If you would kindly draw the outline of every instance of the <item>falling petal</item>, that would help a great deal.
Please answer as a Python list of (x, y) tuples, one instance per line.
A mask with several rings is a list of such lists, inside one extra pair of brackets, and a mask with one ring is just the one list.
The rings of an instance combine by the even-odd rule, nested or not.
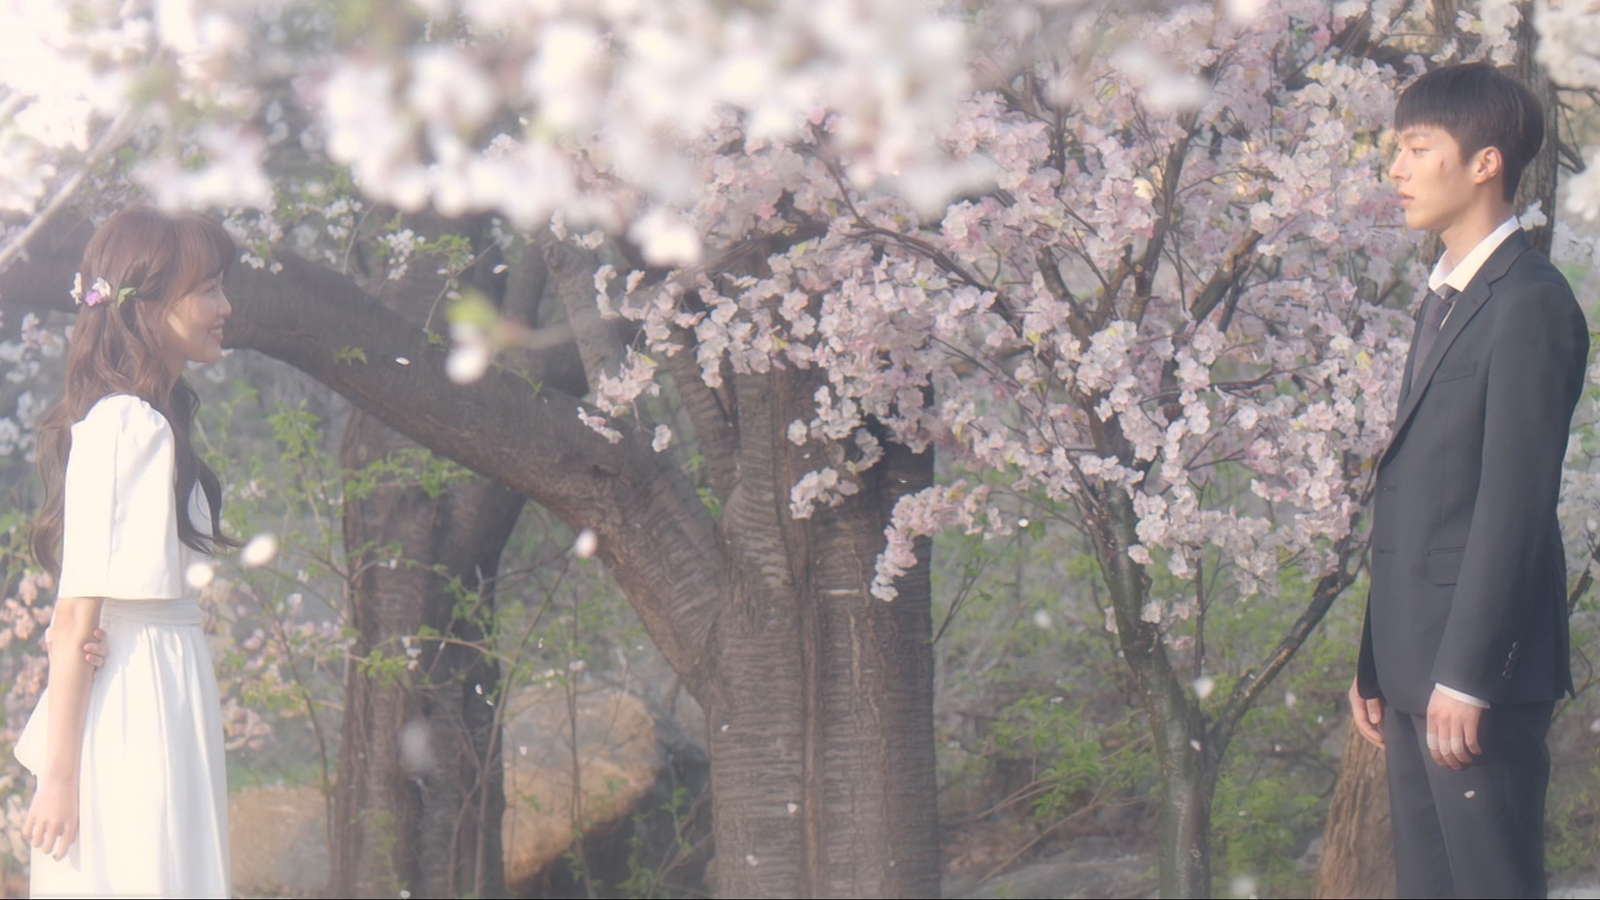
[(410, 362), (409, 358), (401, 356), (395, 358), (395, 362), (403, 366), (409, 366)]
[(585, 528), (577, 536), (573, 545), (573, 553), (577, 558), (584, 559), (592, 557), (598, 548), (598, 538), (593, 530)]
[(408, 773), (421, 773), (430, 771), (435, 767), (436, 759), (432, 748), (428, 725), (423, 719), (414, 719), (404, 726), (399, 738), (401, 764)]
[(1227, 16), (1234, 24), (1246, 24), (1256, 19), (1262, 12), (1264, 5), (1263, 0), (1229, 0), (1224, 4)]
[(1195, 694), (1198, 698), (1203, 700), (1208, 698), (1215, 689), (1215, 682), (1213, 678), (1209, 676), (1202, 676), (1194, 680), (1192, 686)]
[(215, 567), (207, 562), (197, 562), (190, 565), (185, 572), (185, 580), (189, 587), (196, 590), (202, 589), (212, 583), (215, 576)]
[(261, 533), (250, 539), (246, 544), (240, 554), (240, 564), (245, 568), (255, 568), (269, 564), (276, 556), (278, 549), (278, 542), (275, 536), (269, 533)]
[(1287, 691), (1284, 698), (1285, 706), (1292, 709), (1297, 705), (1298, 701), (1296, 694), (1292, 691)]
[(446, 374), (455, 384), (468, 384), (480, 380), (488, 369), (493, 353), (488, 332), (484, 328), (466, 323), (454, 323), (451, 329), (452, 346), (446, 362)]
[(1464, 793), (1464, 797), (1468, 799), (1472, 799), (1475, 795), (1475, 790), (1469, 790)]

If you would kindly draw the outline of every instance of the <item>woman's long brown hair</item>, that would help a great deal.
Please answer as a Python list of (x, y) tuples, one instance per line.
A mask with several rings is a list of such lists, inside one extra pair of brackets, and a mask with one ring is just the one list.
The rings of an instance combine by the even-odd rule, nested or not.
[[(196, 454), (190, 435), (199, 397), (183, 378), (170, 374), (158, 351), (160, 327), (172, 305), (209, 279), (225, 276), (238, 252), (231, 238), (217, 223), (193, 214), (168, 215), (142, 206), (120, 211), (96, 231), (85, 250), (79, 276), (86, 293), (101, 278), (110, 286), (110, 297), (94, 306), (81, 306), (68, 346), (64, 397), (36, 427), (37, 462), (44, 486), (44, 503), (34, 522), (31, 542), (36, 561), (58, 579), (64, 520), (64, 483), (67, 458), (71, 448), (71, 428), (101, 399), (112, 394), (129, 394), (145, 400), (168, 420), (175, 438), (175, 496), (179, 539), (202, 553), (235, 543), (221, 531), (221, 486), (218, 477)], [(198, 482), (211, 511), (211, 534), (201, 534), (189, 517), (189, 498)]]

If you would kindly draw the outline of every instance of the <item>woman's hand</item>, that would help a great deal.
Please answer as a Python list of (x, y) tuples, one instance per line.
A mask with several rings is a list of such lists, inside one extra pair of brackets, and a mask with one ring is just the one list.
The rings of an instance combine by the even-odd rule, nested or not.
[(23, 836), (31, 846), (59, 860), (63, 858), (77, 838), (79, 825), (78, 786), (75, 779), (55, 778), (47, 774), (41, 778), (23, 827)]
[[(85, 660), (95, 669), (99, 669), (104, 665), (106, 658), (106, 649), (103, 642), (107, 636), (104, 630), (97, 628), (93, 633), (93, 640), (84, 644), (83, 648)], [(53, 621), (52, 626), (47, 628), (44, 633), (44, 640), (46, 653), (50, 653), (53, 643)]]

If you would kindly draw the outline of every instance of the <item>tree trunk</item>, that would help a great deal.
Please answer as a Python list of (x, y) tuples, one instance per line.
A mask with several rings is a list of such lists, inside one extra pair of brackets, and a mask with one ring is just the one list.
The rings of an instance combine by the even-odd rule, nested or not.
[(1357, 898), (1394, 898), (1396, 890), (1386, 773), (1383, 752), (1370, 744), (1351, 726), (1346, 729), (1339, 771), (1324, 834), (1314, 896), (1320, 900), (1353, 900)]
[(1158, 879), (1162, 898), (1202, 898), (1211, 896), (1209, 832), (1211, 802), (1225, 745), (1212, 746), (1198, 704), (1171, 665), (1157, 625), (1144, 621), (1142, 614), (1149, 595), (1149, 578), (1127, 553), (1137, 541), (1137, 515), (1128, 496), (1114, 486), (1105, 492), (1096, 534), (1097, 554), (1111, 595), (1123, 657), (1132, 672), (1154, 741), (1159, 777)]
[(1513, 202), (1513, 211), (1519, 214), (1537, 202), (1548, 220), (1546, 224), (1529, 230), (1534, 247), (1547, 255), (1551, 252), (1557, 212), (1557, 186), (1559, 173), (1560, 107), (1556, 90), (1536, 57), (1538, 34), (1533, 22), (1534, 4), (1526, 1), (1518, 4), (1523, 16), (1517, 30), (1518, 49), (1512, 73), (1529, 88), (1542, 105), (1545, 118), (1545, 138), (1543, 147), (1524, 171)]
[[(886, 445), (884, 459), (862, 474), (862, 491), (804, 521), (790, 516), (789, 489), (802, 473), (820, 467), (821, 446), (796, 447), (784, 436), (789, 422), (807, 408), (815, 385), (791, 370), (731, 379), (735, 389), (719, 393), (671, 367), (696, 368), (692, 352), (665, 360), (704, 460), (704, 488), (637, 431), (612, 444), (580, 422), (582, 382), (492, 369), (477, 383), (455, 386), (444, 374), (446, 350), (347, 276), (284, 252), (278, 272), (235, 266), (225, 287), (236, 311), (229, 323), (229, 345), (267, 353), (308, 373), (409, 439), (507, 485), (550, 510), (574, 531), (590, 527), (598, 537), (597, 553), (630, 601), (660, 651), (707, 713), (714, 793), (717, 892), (726, 896), (934, 896), (938, 893), (928, 541), (919, 543), (919, 565), (898, 581), (900, 599), (886, 604), (867, 594), (895, 501), (932, 483), (932, 456)], [(403, 777), (395, 741), (418, 699), (350, 695), (347, 714), (361, 724), (342, 750), (341, 772), (369, 773), (339, 790), (350, 792), (339, 813), (344, 843), (334, 863), (342, 878), (366, 891), (396, 887), (420, 865), (400, 843), (384, 848), (375, 820), (390, 816), (400, 838), (415, 840), (428, 791)], [(0, 298), (31, 297), (13, 285), (68, 284), (89, 230), (64, 221), (30, 245), (30, 257), (0, 275)], [(422, 620), (414, 587), (389, 587), (403, 569), (371, 569), (378, 622), (362, 618), (360, 653), (411, 632)], [(449, 571), (467, 574), (479, 563), (461, 548)], [(365, 874), (347, 862), (384, 850)], [(722, 504), (719, 520), (696, 490), (709, 490)], [(388, 798), (363, 820), (358, 811), (377, 797)], [(347, 349), (361, 348), (367, 362), (350, 362)]]
[(810, 520), (790, 516), (787, 487), (813, 466), (814, 446), (796, 448), (783, 436), (787, 424), (809, 405), (814, 383), (789, 371), (737, 380), (740, 434), (739, 481), (727, 504), (721, 528), (741, 565), (730, 602), (712, 635), (717, 674), (707, 710), (717, 853), (714, 881), (720, 896), (798, 897), (938, 896), (932, 705), (931, 618), (927, 558), (898, 582), (901, 598), (887, 604), (867, 594), (893, 507), (898, 498), (932, 484), (932, 453), (916, 454), (890, 444), (882, 461), (865, 473), (863, 490), (835, 508), (819, 508)]
[[(505, 891), (500, 829), (504, 806), (503, 773), (493, 699), (499, 687), (498, 665), (470, 647), (425, 641), (415, 671), (393, 672), (405, 658), (400, 640), (427, 626), (439, 634), (469, 643), (484, 640), (494, 608), (493, 580), (501, 553), (520, 513), (523, 498), (493, 480), (472, 476), (433, 496), (416, 484), (381, 485), (370, 496), (345, 498), (344, 538), (356, 576), (351, 605), (355, 659), (395, 659), (391, 670), (356, 663), (348, 666), (335, 807), (332, 896), (392, 896), (404, 889), (419, 897), (496, 896)], [(415, 446), (359, 411), (349, 424), (340, 460), (348, 472), (358, 470), (405, 446)], [(472, 604), (461, 604), (461, 590), (478, 593)], [(472, 606), (476, 615), (459, 617), (461, 606)]]
[[(348, 604), (357, 636), (351, 655), (358, 660), (388, 659), (391, 665), (353, 664), (347, 667), (332, 854), (331, 893), (336, 896), (392, 896), (402, 890), (426, 897), (495, 896), (505, 892), (501, 830), (504, 805), (503, 771), (493, 698), (499, 689), (499, 665), (468, 645), (491, 638), (498, 560), (520, 513), (525, 498), (496, 481), (476, 475), (452, 481), (431, 493), (400, 465), (400, 471), (380, 477), (369, 494), (346, 491), (343, 522), (345, 548), (354, 578)], [(371, 416), (357, 410), (348, 423), (340, 455), (341, 471), (352, 475), (375, 465), (394, 465), (397, 453), (425, 451)], [(429, 260), (417, 259), (403, 278), (384, 282), (378, 291), (387, 306), (420, 324), (440, 300), (446, 284)], [(402, 642), (423, 627), (463, 643), (419, 642), (416, 668), (395, 672), (407, 659)], [(430, 240), (460, 225), (421, 215), (407, 223)]]

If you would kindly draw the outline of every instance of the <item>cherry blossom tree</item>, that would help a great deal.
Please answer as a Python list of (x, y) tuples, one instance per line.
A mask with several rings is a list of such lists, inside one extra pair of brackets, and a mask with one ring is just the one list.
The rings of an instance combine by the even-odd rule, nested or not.
[[(949, 527), (1002, 536), (1016, 508), (1081, 532), (1097, 558), (1113, 603), (1106, 613), (1150, 721), (1161, 772), (1161, 881), (1164, 896), (1209, 893), (1207, 826), (1213, 778), (1238, 723), (1355, 574), (1364, 545), (1356, 526), (1369, 486), (1370, 462), (1385, 445), (1409, 317), (1382, 305), (1415, 278), (1382, 173), (1387, 160), (1380, 144), (1400, 74), (1366, 53), (1408, 10), (1282, 2), (1254, 10), (1181, 7), (1157, 15), (1081, 16), (1030, 49), (1021, 73), (963, 101), (958, 124), (943, 135), (954, 164), (987, 169), (992, 185), (944, 206), (901, 191), (865, 189), (827, 149), (828, 116), (798, 141), (751, 141), (734, 118), (706, 137), (706, 152), (738, 143), (743, 153), (719, 166), (719, 186), (682, 213), (716, 247), (781, 242), (753, 271), (709, 265), (654, 284), (640, 271), (619, 286), (602, 270), (600, 306), (639, 324), (644, 337), (620, 376), (597, 384), (600, 412), (625, 419), (671, 361), (691, 353), (708, 388), (778, 369), (809, 374), (810, 397), (784, 421), (786, 437), (814, 464), (793, 483), (789, 515), (800, 522), (857, 494), (889, 441), (942, 450), (972, 474), (899, 500), (870, 591), (880, 602), (899, 602), (896, 579), (916, 565), (915, 538)], [(1289, 582), (1309, 583), (1295, 626), (1217, 698), (1204, 647), (1204, 621), (1217, 602), (1277, 603)], [(981, 26), (1002, 34), (998, 10), (980, 15)], [(1140, 34), (1138, 47), (1109, 38), (1119, 32)]]
[[(776, 3), (442, 0), (387, 6), (173, 0), (151, 4), (6, 0), (14, 28), (0, 29), (0, 207), (11, 213), (0, 247), (0, 301), (34, 302), (65, 283), (82, 236), (70, 214), (144, 195), (169, 206), (222, 207), (251, 250), (227, 286), (238, 310), (229, 340), (300, 366), (403, 435), (502, 482), (598, 537), (598, 551), (709, 718), (720, 892), (739, 895), (924, 894), (937, 891), (926, 538), (946, 527), (1001, 537), (1026, 518), (1080, 533), (1113, 600), (1106, 614), (1149, 720), (1160, 770), (1162, 894), (1193, 897), (1209, 892), (1208, 816), (1215, 773), (1244, 716), (1358, 571), (1371, 462), (1386, 442), (1419, 267), (1384, 185), (1384, 131), (1400, 81), (1426, 64), (1397, 34), (1427, 11), (1403, 0), (1246, 0), (1142, 7), (1052, 0), (936, 4), (913, 0), (780, 0)], [(392, 312), (350, 270), (355, 238), (383, 243), (401, 269), (417, 234), (389, 216), (427, 211), (471, 223), (471, 250), (426, 311)], [(1206, 652), (1205, 621), (1235, 603), (1298, 604), (1295, 622), (1254, 667), (1229, 675)], [(1489, 55), (1506, 52), (1514, 8), (1490, 2), (1464, 20)], [(582, 367), (552, 377), (552, 342), (574, 344)], [(934, 484), (935, 450), (955, 474)]]

